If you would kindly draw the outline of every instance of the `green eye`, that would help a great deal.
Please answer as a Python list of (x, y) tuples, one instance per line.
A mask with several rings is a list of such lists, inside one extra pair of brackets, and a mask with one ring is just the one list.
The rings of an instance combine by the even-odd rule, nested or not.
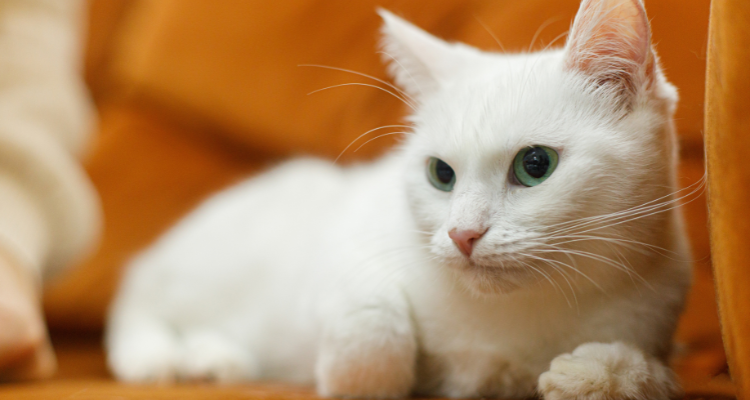
[(449, 192), (452, 190), (456, 180), (454, 171), (447, 163), (435, 157), (431, 157), (428, 162), (427, 171), (428, 178), (431, 184), (436, 188), (443, 191)]
[(558, 162), (558, 155), (556, 151), (548, 147), (542, 146), (533, 146), (522, 149), (516, 156), (513, 165), (513, 172), (518, 182), (525, 186), (530, 187), (535, 186), (543, 182), (553, 173), (557, 166)]

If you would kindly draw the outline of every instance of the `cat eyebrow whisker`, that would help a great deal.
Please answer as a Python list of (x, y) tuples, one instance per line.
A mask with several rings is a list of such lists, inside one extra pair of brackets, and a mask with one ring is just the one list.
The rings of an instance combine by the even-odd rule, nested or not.
[(342, 151), (336, 158), (333, 162), (334, 166), (345, 152), (359, 140), (363, 137), (371, 133), (382, 129), (393, 128), (402, 128), (411, 129), (412, 127), (408, 125), (386, 125), (375, 128), (371, 129), (360, 135), (347, 145)]
[(389, 94), (398, 99), (411, 108), (416, 111), (416, 105), (412, 104), (408, 99), (404, 98), (393, 92), (385, 88), (375, 85), (365, 83), (357, 82), (351, 82), (349, 83), (339, 84), (326, 87), (312, 91), (307, 94), (308, 96), (313, 94), (334, 88), (349, 86), (362, 86), (374, 88), (380, 90)]
[(548, 19), (543, 23), (540, 26), (537, 30), (532, 38), (531, 42), (527, 51), (531, 52), (534, 45), (538, 37), (544, 29), (553, 23), (561, 19), (561, 17), (560, 16), (556, 16)]
[(518, 98), (515, 101), (515, 112), (519, 112), (521, 106), (521, 102), (520, 100), (527, 88), (527, 86), (530, 80), (536, 77), (533, 72), (535, 69), (537, 64), (541, 58), (536, 58), (530, 68), (526, 65), (528, 61), (525, 61), (525, 65), (524, 70), (525, 70), (523, 78), (523, 82), (520, 89), (517, 94)]
[(383, 134), (381, 134), (375, 137), (368, 140), (362, 144), (353, 151), (355, 153), (364, 146), (369, 143), (379, 138), (381, 138), (387, 136), (399, 134), (410, 134), (414, 132), (403, 131), (399, 131), (397, 132), (391, 132)]
[(552, 46), (560, 39), (568, 35), (570, 31), (571, 30), (566, 30), (566, 31), (560, 34), (551, 40), (541, 51), (545, 51), (549, 49)]
[[(304, 67), (313, 67), (345, 72), (371, 79), (377, 82), (381, 83), (394, 90), (402, 96), (402, 100), (409, 100), (409, 103), (407, 103), (413, 110), (417, 103), (414, 98), (405, 91), (398, 87), (386, 81), (364, 73), (344, 68), (323, 65), (315, 64), (301, 64), (297, 66)], [(388, 54), (383, 52), (379, 52), (387, 55), (392, 58), (394, 58)]]
[(474, 17), (477, 22), (481, 25), (494, 40), (499, 47), (502, 52), (506, 52), (505, 48), (493, 31), (477, 16), (475, 15)]

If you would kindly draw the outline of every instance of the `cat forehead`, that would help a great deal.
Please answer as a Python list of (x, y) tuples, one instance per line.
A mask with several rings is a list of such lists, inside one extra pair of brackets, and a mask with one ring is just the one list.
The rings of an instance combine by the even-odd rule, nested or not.
[(585, 134), (591, 126), (601, 125), (596, 99), (588, 93), (580, 80), (562, 70), (562, 50), (512, 56), (489, 54), (484, 61), (469, 67), (429, 98), (425, 99), (413, 118), (420, 134), (432, 150), (446, 154), (468, 152), (514, 153), (521, 147), (538, 144), (550, 146), (562, 146), (571, 140), (580, 137), (569, 137), (573, 132)]

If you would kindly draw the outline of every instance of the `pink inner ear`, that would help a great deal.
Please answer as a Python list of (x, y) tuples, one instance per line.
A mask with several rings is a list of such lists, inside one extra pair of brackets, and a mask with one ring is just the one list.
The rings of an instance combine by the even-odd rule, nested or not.
[(642, 79), (650, 80), (653, 73), (654, 63), (650, 48), (650, 27), (644, 9), (639, 0), (584, 0), (576, 17), (567, 45), (567, 67), (580, 71), (596, 79), (601, 84), (609, 83), (617, 85), (632, 93), (642, 83)]

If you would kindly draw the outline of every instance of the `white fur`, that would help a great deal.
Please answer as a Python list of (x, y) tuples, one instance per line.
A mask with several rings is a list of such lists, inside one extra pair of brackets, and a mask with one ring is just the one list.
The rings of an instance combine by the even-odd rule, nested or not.
[[(222, 381), (266, 379), (315, 384), (324, 396), (369, 397), (402, 397), (413, 393), (457, 397), (527, 397), (538, 391), (547, 399), (665, 399), (679, 392), (665, 361), (689, 280), (689, 256), (679, 215), (674, 208), (676, 145), (671, 120), (677, 94), (659, 72), (644, 63), (627, 78), (632, 90), (622, 90), (620, 81), (590, 75), (570, 58), (578, 54), (564, 49), (513, 55), (483, 53), (465, 46), (446, 43), (383, 11), (386, 52), (396, 58), (391, 68), (417, 110), (412, 116), (413, 131), (399, 148), (373, 164), (339, 168), (323, 160), (295, 160), (214, 196), (133, 262), (111, 312), (107, 338), (110, 367), (121, 380), (158, 381), (213, 378)], [(508, 178), (514, 154), (529, 145), (545, 145), (560, 152), (559, 166), (549, 179), (536, 187), (522, 187)], [(454, 168), (458, 178), (453, 192), (442, 192), (429, 185), (425, 170), (428, 157), (439, 157)], [(468, 259), (453, 244), (447, 233), (452, 229), (489, 229)], [(619, 0), (619, 5), (643, 12), (636, 0)], [(607, 5), (613, 1), (587, 0), (581, 14), (591, 2)]]

